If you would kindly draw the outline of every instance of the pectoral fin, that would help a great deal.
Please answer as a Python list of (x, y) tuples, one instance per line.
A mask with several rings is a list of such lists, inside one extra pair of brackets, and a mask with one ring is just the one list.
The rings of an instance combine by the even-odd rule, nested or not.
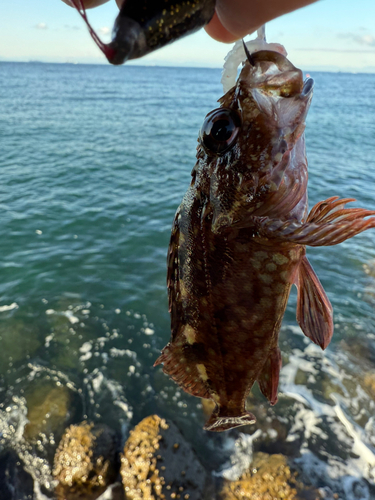
[(305, 223), (293, 221), (286, 221), (261, 217), (254, 218), (254, 222), (258, 229), (258, 234), (269, 239), (277, 239), (281, 241), (303, 245), (316, 246), (328, 246), (338, 244), (370, 228), (375, 228), (375, 217), (364, 219), (375, 215), (375, 211), (358, 208), (344, 208), (346, 203), (356, 200), (350, 199), (338, 199), (338, 197), (332, 197), (317, 204), (313, 207)]
[(275, 347), (270, 353), (264, 365), (260, 374), (257, 379), (260, 389), (264, 396), (270, 401), (271, 405), (275, 405), (278, 399), (277, 395), (278, 391), (279, 375), (282, 364), (280, 351), (278, 347)]
[(311, 266), (306, 256), (304, 256), (299, 267), (296, 284), (298, 290), (297, 305), (297, 320), (304, 334), (323, 349), (327, 347), (331, 340), (333, 332), (333, 322), (332, 307), (317, 276)]

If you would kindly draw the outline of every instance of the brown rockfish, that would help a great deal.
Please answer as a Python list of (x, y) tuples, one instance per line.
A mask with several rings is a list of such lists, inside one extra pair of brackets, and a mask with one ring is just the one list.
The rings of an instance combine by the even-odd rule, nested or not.
[(276, 404), (281, 358), (278, 342), (278, 335), (292, 284), (298, 288), (297, 320), (304, 334), (325, 350), (333, 334), (332, 307), (305, 254), (307, 246), (335, 245), (375, 225), (374, 211), (357, 208), (345, 208), (345, 203), (355, 200), (332, 197), (315, 205), (309, 213), (307, 202), (307, 167), (304, 136), (305, 120), (313, 94), (313, 79), (303, 80), (302, 72), (293, 66), (284, 55), (267, 49), (249, 54), (235, 85), (219, 100), (220, 106), (206, 116), (198, 139), (197, 162), (192, 172), (192, 182), (174, 218), (168, 257), (168, 284), (172, 337), (155, 364), (164, 363), (163, 370), (187, 392), (195, 396), (212, 400), (217, 404), (204, 428), (213, 431), (220, 431), (255, 422), (255, 416), (245, 409), (246, 398), (255, 381), (272, 405)]

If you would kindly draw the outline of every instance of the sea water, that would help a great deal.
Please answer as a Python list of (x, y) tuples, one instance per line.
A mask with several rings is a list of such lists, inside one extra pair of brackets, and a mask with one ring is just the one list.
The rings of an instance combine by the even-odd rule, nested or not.
[[(215, 108), (221, 95), (220, 70), (210, 69), (20, 63), (0, 63), (0, 467), (3, 471), (10, 456), (15, 456), (32, 476), (36, 493), (41, 484), (48, 491), (51, 460), (65, 426), (85, 420), (110, 424), (125, 439), (129, 430), (145, 416), (155, 413), (175, 421), (187, 439), (193, 444), (202, 463), (216, 474), (232, 475), (225, 463), (231, 442), (245, 438), (239, 429), (219, 436), (202, 430), (205, 419), (200, 400), (186, 394), (152, 365), (170, 336), (166, 286), (166, 255), (173, 215), (188, 186), (195, 158), (198, 131), (207, 112)], [(367, 231), (338, 246), (308, 249), (308, 256), (334, 307), (335, 333), (331, 344), (324, 353), (303, 336), (295, 321), (296, 295), (292, 294), (284, 320), (280, 343), (283, 355), (279, 402), (273, 409), (254, 387), (252, 412), (268, 423), (250, 446), (269, 453), (284, 452), (298, 464), (306, 480), (318, 487), (328, 487), (346, 500), (375, 498), (375, 389), (367, 382), (375, 371), (375, 231)], [(357, 198), (356, 206), (375, 210), (375, 75), (363, 74), (312, 73), (316, 87), (306, 126), (310, 205), (334, 195)], [(51, 408), (56, 411), (49, 420), (37, 415), (37, 408)], [(27, 426), (28, 420), (40, 422)]]

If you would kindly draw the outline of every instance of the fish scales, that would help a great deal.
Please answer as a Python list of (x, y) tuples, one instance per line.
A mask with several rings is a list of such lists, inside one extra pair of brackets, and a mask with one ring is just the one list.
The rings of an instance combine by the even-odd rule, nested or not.
[(163, 363), (163, 370), (186, 391), (195, 396), (212, 399), (216, 406), (205, 426), (207, 430), (220, 431), (255, 422), (255, 416), (245, 409), (246, 399), (255, 381), (272, 405), (276, 403), (281, 359), (278, 336), (292, 284), (297, 285), (297, 320), (305, 335), (324, 349), (329, 344), (333, 331), (332, 307), (306, 256), (306, 245), (316, 246), (336, 244), (375, 225), (374, 211), (344, 208), (346, 203), (354, 200), (332, 197), (317, 204), (308, 215), (307, 194), (307, 166), (304, 137), (305, 119), (312, 97), (313, 83), (311, 79), (303, 81), (302, 73), (282, 54), (265, 49), (253, 53), (245, 63), (235, 86), (220, 99), (220, 107), (207, 115), (200, 133), (196, 164), (192, 172), (191, 184), (175, 215), (168, 257), (168, 286), (172, 337), (155, 364)]

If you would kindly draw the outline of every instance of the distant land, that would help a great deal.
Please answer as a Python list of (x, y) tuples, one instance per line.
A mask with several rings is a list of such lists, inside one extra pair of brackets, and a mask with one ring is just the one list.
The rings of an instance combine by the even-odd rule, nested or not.
[[(348, 66), (346, 67), (321, 65), (307, 67), (301, 66), (301, 69), (306, 72), (320, 72), (341, 73), (364, 74), (375, 74), (375, 66), (367, 66), (359, 69)], [(10, 60), (0, 57), (0, 62), (13, 63), (44, 64), (56, 64), (89, 65), (98, 65), (112, 67), (114, 67), (108, 64), (106, 60), (96, 59), (92, 60), (80, 61), (80, 62), (72, 60), (61, 61), (45, 60)], [(126, 63), (126, 66), (138, 66), (151, 67), (155, 66), (160, 67), (180, 67), (197, 68), (218, 69), (222, 69), (222, 66), (216, 65), (211, 66), (188, 63), (178, 65), (174, 62), (163, 61), (163, 64), (159, 61), (139, 60), (137, 61), (131, 61)]]

